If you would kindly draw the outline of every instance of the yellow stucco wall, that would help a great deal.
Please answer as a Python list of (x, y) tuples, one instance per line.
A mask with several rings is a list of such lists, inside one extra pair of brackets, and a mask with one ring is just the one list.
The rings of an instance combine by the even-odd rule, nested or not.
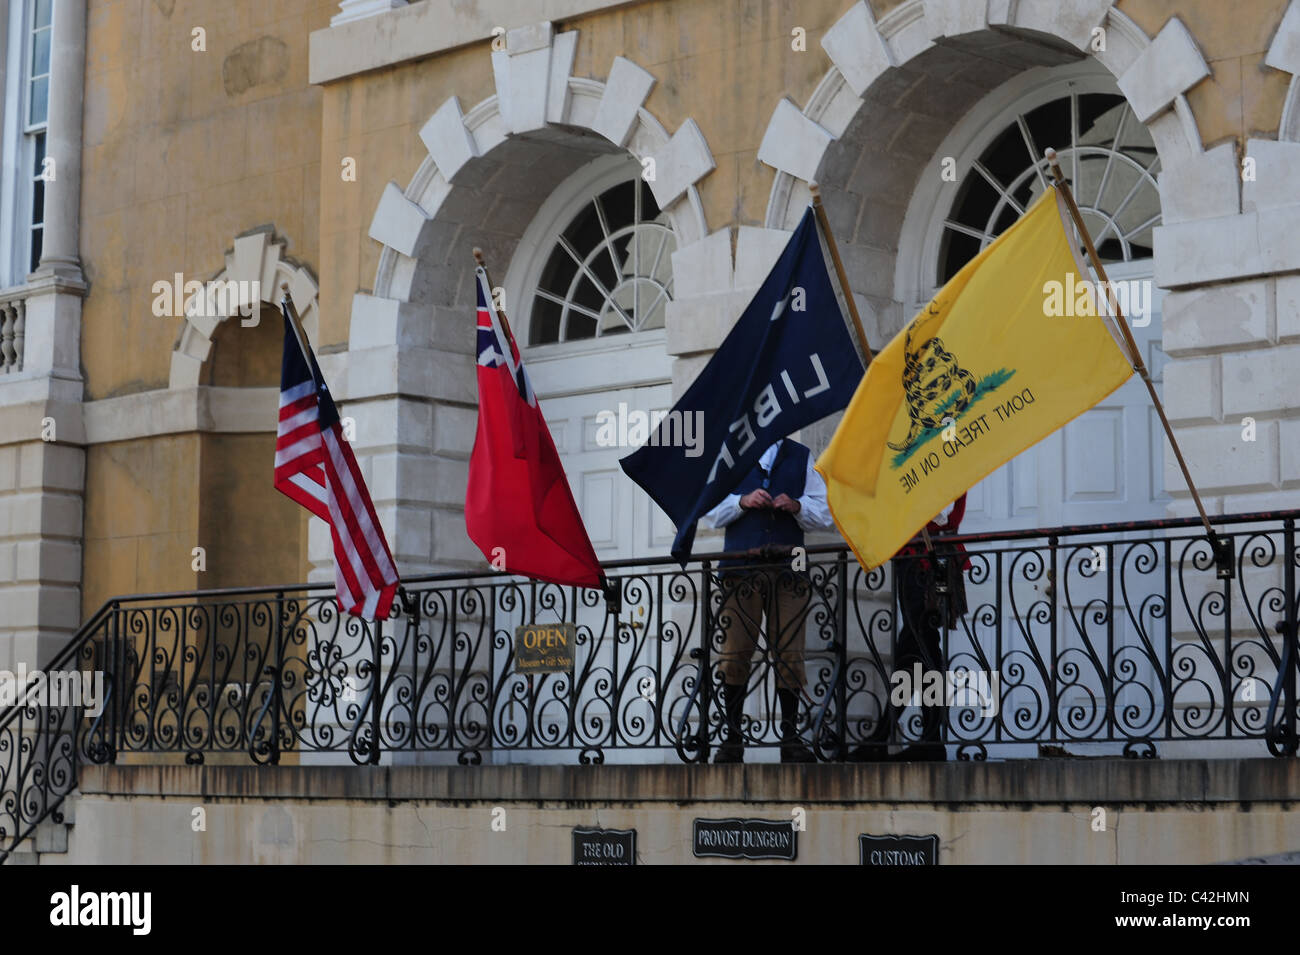
[(270, 463), (274, 458), (275, 434), (208, 434), (202, 436), (200, 497), (199, 544), (206, 548), (207, 570), (199, 576), (202, 588), (287, 585), (305, 579), (307, 567), (303, 564), (299, 538), (305, 538), (305, 511), (273, 487)]
[[(87, 470), (83, 617), (92, 613), (109, 597), (130, 593), (290, 583), (305, 579), (305, 516), (299, 507), (272, 488), (270, 466), (274, 453), (274, 434), (173, 435), (93, 446), (88, 451)], [(194, 547), (206, 548), (206, 571), (194, 571)]]
[(149, 591), (193, 589), (201, 583), (192, 568), (192, 548), (198, 545), (200, 469), (200, 435), (167, 436), (93, 446), (87, 450), (85, 513), (84, 577), (82, 595), (83, 617), (88, 616), (111, 596)]
[(1188, 101), (1196, 118), (1205, 145), (1210, 146), (1236, 137), (1243, 147), (1249, 137), (1275, 138), (1290, 75), (1263, 65), (1264, 57), (1287, 5), (1287, 0), (1160, 0), (1121, 0), (1116, 6), (1153, 37), (1173, 16), (1177, 16), (1194, 37), (1211, 70), (1211, 76), (1188, 93)]
[[(367, 235), (386, 182), (394, 180), (404, 189), (427, 154), (418, 132), (447, 97), (458, 95), (464, 112), (495, 92), (487, 41), (480, 45), (357, 77), (326, 87), (321, 107), (320, 206), (320, 277), (321, 341), (325, 347), (346, 344), (353, 294), (373, 287), (381, 246)], [(342, 163), (347, 156), (356, 160), (356, 181), (344, 181)]]
[[(273, 224), (289, 256), (316, 269), (319, 243), (321, 89), (307, 85), (308, 33), (325, 26), (338, 9), (335, 0), (158, 0), (92, 0), (88, 10), (81, 237), (82, 262), (90, 287), (82, 315), (82, 357), (88, 401), (168, 386), (171, 355), (183, 319), (153, 315), (153, 283), (182, 272), (186, 279), (207, 280), (221, 271), (235, 236), (258, 225)], [(88, 448), (83, 608), (90, 613), (110, 594), (213, 586), (212, 577), (191, 571), (191, 548), (198, 546), (203, 456), (198, 435), (170, 435)], [(260, 501), (269, 480), (268, 437), (209, 436), (207, 461), (227, 438), (247, 449), (225, 464), (229, 497)], [(254, 548), (254, 573), (228, 578), (240, 582), (298, 580), (305, 572), (303, 531), (279, 546)], [(278, 336), (257, 335), (259, 345), (271, 340), (276, 355), (223, 363), (204, 383), (263, 386), (278, 383)], [(194, 50), (194, 29), (203, 28), (206, 51)], [(250, 543), (237, 526), (229, 546)], [(233, 339), (226, 351), (242, 350)]]
[[(698, 185), (710, 230), (737, 225), (762, 225), (774, 171), (756, 160), (758, 148), (776, 103), (785, 95), (802, 106), (830, 65), (819, 39), (849, 6), (837, 0), (791, 4), (773, 0), (751, 0), (739, 3), (695, 3), (690, 0), (671, 0), (578, 19), (564, 25), (580, 31), (574, 74), (604, 80), (615, 55), (624, 55), (653, 73), (658, 80), (645, 105), (672, 133), (688, 118), (695, 117), (709, 145), (718, 167)], [(792, 31), (799, 26), (806, 31), (804, 51), (792, 49)]]
[[(171, 353), (182, 319), (154, 317), (152, 283), (181, 271), (187, 278), (208, 279), (224, 268), (224, 256), (238, 233), (269, 222), (290, 242), (286, 253), (310, 264), (317, 260), (321, 90), (307, 85), (308, 32), (325, 26), (338, 5), (332, 0), (166, 0), (91, 2), (88, 11), (81, 240), (82, 264), (92, 289), (83, 309), (82, 350), (89, 400), (167, 386)], [(192, 50), (196, 28), (205, 30), (206, 52)]]

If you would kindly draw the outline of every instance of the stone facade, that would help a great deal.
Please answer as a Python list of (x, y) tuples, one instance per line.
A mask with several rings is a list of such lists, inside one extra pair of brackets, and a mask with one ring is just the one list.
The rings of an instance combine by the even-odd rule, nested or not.
[[(1209, 508), (1217, 513), (1300, 504), (1299, 406), (1288, 388), (1300, 346), (1300, 241), (1291, 225), (1300, 201), (1300, 5), (1274, 0), (1227, 5), (1210, 0), (810, 0), (794, 9), (779, 0), (520, 1), (452, 6), (425, 0), (234, 0), (217, 8), (199, 0), (57, 0), (50, 146), (66, 159), (50, 198), (47, 262), (25, 282), (26, 333), (22, 371), (0, 373), (0, 662), (46, 657), (112, 594), (330, 578), (326, 530), (266, 491), (276, 389), (254, 360), (214, 379), (215, 356), (241, 354), (244, 330), (222, 315), (155, 315), (153, 284), (173, 279), (261, 281), (263, 305), (273, 307), (287, 282), (345, 414), (356, 422), (356, 450), (402, 572), (483, 566), (460, 516), (474, 421), (470, 247), (481, 246), (497, 281), (506, 278), (519, 242), (550, 192), (594, 158), (623, 154), (655, 166), (651, 189), (676, 233), (675, 288), (664, 331), (674, 393), (682, 392), (736, 319), (807, 203), (809, 181), (820, 183), (870, 341), (879, 347), (904, 323), (915, 291), (898, 281), (912, 196), (937, 169), (936, 151), (966, 114), (1010, 81), (1091, 63), (1111, 77), (1157, 145), (1162, 172), (1153, 268), (1164, 300), (1165, 402)], [(1165, 462), (1173, 514), (1191, 512), (1177, 472)], [(194, 547), (226, 557), (195, 571)], [(240, 560), (233, 540), (261, 548), (258, 560)], [(57, 438), (41, 440), (45, 420), (57, 423)]]
[[(574, 826), (637, 830), (637, 864), (745, 864), (692, 855), (693, 819), (758, 818), (799, 823), (794, 864), (858, 864), (858, 834), (901, 833), (938, 836), (938, 864), (1184, 865), (1238, 862), (1272, 856), (1300, 841), (1300, 818), (1290, 802), (1296, 781), (1294, 760), (1145, 760), (1104, 764), (1048, 760), (927, 766), (566, 767), (486, 768), (89, 767), (82, 772), (81, 787), (39, 855), (40, 864), (405, 864), (460, 863), (569, 865)], [(24, 852), (17, 861), (34, 861), (36, 853)]]

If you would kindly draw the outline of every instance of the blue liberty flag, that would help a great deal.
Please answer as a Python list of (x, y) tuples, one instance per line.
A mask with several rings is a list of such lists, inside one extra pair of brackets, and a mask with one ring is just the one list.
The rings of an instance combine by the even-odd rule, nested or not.
[[(704, 369), (642, 447), (619, 461), (624, 471), (653, 498), (678, 528), (671, 554), (684, 565), (691, 554), (697, 521), (732, 491), (772, 442), (847, 406), (864, 372), (845, 298), (830, 262), (829, 249), (811, 205), (766, 280)], [(703, 442), (683, 441), (683, 422), (703, 419)]]

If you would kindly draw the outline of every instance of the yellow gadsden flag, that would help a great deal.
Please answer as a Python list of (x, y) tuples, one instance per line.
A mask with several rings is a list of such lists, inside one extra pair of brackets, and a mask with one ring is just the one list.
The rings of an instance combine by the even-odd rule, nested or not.
[(1066, 204), (1053, 188), (944, 286), (931, 301), (871, 362), (829, 445), (815, 465), (827, 482), (829, 504), (837, 525), (864, 567), (871, 569), (889, 559), (934, 515), (997, 467), (1078, 416), (1121, 385), (1133, 370), (1112, 330), (1110, 318), (1098, 314), (1097, 290), (1067, 236)]

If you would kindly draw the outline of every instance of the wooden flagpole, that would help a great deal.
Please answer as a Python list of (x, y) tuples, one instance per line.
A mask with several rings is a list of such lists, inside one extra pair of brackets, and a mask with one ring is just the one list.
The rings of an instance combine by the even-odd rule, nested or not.
[[(847, 304), (868, 365), (873, 358), (873, 354), (869, 346), (838, 249), (822, 200), (819, 186), (815, 181), (809, 184), (814, 211), (829, 248), (841, 288), (845, 296)], [(927, 528), (923, 526), (920, 532), (927, 551), (932, 553), (934, 548)]]
[(1142, 356), (1117, 300), (1111, 293), (1111, 286), (1094, 244), (1058, 162), (1056, 149), (1048, 148), (1045, 153), (1057, 187), (1065, 200), (1102, 287), (1106, 290), (1106, 300), (1112, 309), (1114, 318), (1129, 353), (1130, 362), (1146, 386), (1204, 526), (1215, 557), (1220, 577), (1231, 576), (1231, 553), (1226, 550), (1226, 542), (1221, 541), (1209, 521), (1199, 494)]
[(474, 246), (472, 253), (478, 267), (482, 268), (487, 282), (489, 293), (489, 307), (493, 308), (501, 320), (503, 328), (511, 342), (516, 342), (505, 312), (503, 308), (497, 305), (491, 294), (493, 287), (484, 259), (481, 248)]
[(288, 283), (282, 283), (282, 305), (286, 306), (285, 310), (288, 316), (304, 358), (310, 370), (312, 366), (308, 349), (308, 340), (290, 293)]
[(840, 286), (843, 293), (860, 343), (866, 360), (864, 366), (872, 361), (873, 355), (865, 334), (852, 292), (822, 200), (818, 184), (813, 182), (809, 184), (815, 215), (827, 242)]

